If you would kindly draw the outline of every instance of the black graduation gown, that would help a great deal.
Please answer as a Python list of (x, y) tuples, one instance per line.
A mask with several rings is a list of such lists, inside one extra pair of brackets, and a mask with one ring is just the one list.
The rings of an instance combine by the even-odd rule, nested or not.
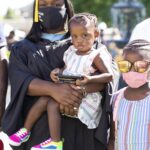
[[(11, 101), (8, 107), (5, 112), (2, 123), (2, 130), (9, 135), (15, 132), (22, 127), (28, 112), (32, 105), (34, 104), (38, 97), (28, 96), (26, 94), (27, 89), (30, 82), (35, 78), (39, 78), (50, 81), (49, 73), (56, 67), (61, 67), (64, 65), (63, 60), (63, 54), (66, 49), (70, 46), (70, 40), (68, 39), (61, 41), (53, 42), (45, 41), (41, 41), (35, 44), (26, 39), (22, 41), (15, 44), (12, 50), (10, 58), (9, 71), (9, 75), (11, 86)], [(99, 126), (97, 129), (90, 130), (83, 124), (77, 119), (62, 116), (62, 136), (64, 139), (64, 150), (101, 150), (106, 149), (107, 139), (107, 130), (109, 127), (109, 115), (108, 111), (109, 105), (109, 98), (104, 95), (103, 106), (103, 112)], [(40, 143), (44, 141), (50, 137), (48, 126), (47, 115), (45, 112), (33, 127), (31, 132), (31, 136), (28, 142), (21, 145), (23, 146), (12, 148), (15, 150), (30, 150), (31, 147)]]

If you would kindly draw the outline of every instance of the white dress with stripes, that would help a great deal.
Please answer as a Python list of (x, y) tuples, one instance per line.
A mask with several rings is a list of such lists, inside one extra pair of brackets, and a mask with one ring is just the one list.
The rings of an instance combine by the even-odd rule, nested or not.
[(116, 114), (112, 113), (114, 114), (112, 115), (116, 115), (116, 119), (114, 120), (116, 123), (116, 135), (115, 150), (150, 150), (150, 95), (147, 96), (143, 99), (137, 101), (133, 101), (125, 99), (124, 95), (124, 91), (118, 104), (116, 105), (115, 105), (117, 97), (117, 95), (116, 94), (113, 98), (113, 106), (115, 106), (113, 112), (116, 112), (115, 110), (117, 107), (117, 112)]
[[(87, 74), (85, 75), (90, 75), (96, 71), (92, 66), (93, 61), (95, 57), (99, 54), (99, 50), (92, 49), (89, 54), (83, 55), (77, 55), (76, 52), (77, 50), (73, 47), (75, 46), (70, 46), (68, 50), (65, 52), (64, 57), (65, 67), (66, 65), (65, 71), (64, 69), (63, 74), (68, 75), (82, 75)], [(101, 102), (102, 97), (100, 93), (98, 92), (94, 92), (96, 93), (91, 93), (82, 99), (82, 102), (79, 107), (78, 113), (78, 117), (81, 121), (82, 123), (86, 124), (89, 129), (93, 129), (97, 127), (99, 123), (100, 118), (102, 113)]]

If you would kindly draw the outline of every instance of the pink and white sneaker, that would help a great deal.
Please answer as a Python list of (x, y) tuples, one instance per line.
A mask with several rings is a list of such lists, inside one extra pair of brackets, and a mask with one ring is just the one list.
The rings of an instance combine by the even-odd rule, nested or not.
[(14, 135), (9, 136), (9, 144), (13, 146), (19, 146), (24, 142), (25, 142), (29, 139), (30, 135), (30, 131), (29, 133), (26, 128), (21, 128), (20, 130), (13, 134)]
[(52, 141), (49, 137), (49, 139), (31, 148), (31, 150), (63, 150), (63, 142), (62, 141), (58, 142), (56, 142)]

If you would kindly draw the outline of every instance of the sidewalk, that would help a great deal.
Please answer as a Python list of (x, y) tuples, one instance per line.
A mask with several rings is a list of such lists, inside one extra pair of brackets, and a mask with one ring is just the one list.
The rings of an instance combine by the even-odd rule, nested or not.
[(4, 132), (0, 132), (0, 141), (1, 139), (4, 145), (4, 149), (2, 150), (12, 150), (12, 149), (9, 144), (8, 141), (8, 137)]
[[(0, 131), (0, 141), (1, 139), (4, 145), (4, 149), (2, 150), (12, 150), (12, 149), (9, 145), (8, 141), (8, 137), (5, 133)], [(10, 101), (10, 84), (8, 87), (6, 101), (6, 107), (7, 107)], [(0, 148), (0, 150), (1, 150), (1, 149)]]

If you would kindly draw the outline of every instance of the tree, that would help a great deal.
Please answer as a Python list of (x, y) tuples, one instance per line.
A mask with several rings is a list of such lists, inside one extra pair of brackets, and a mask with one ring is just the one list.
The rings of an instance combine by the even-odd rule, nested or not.
[(147, 14), (147, 17), (150, 17), (150, 8), (149, 10), (150, 6), (150, 1), (148, 0), (141, 0), (141, 2), (145, 5)]
[[(107, 24), (111, 25), (111, 18), (110, 9), (113, 3), (114, 4), (116, 2), (120, 1), (118, 0), (72, 0), (72, 1), (74, 5), (75, 11), (76, 13), (81, 12), (88, 12), (96, 14), (99, 20), (102, 21), (106, 22)], [(145, 5), (147, 12), (147, 16), (150, 16), (150, 1), (148, 0), (139, 0), (139, 2), (141, 2)]]
[(88, 12), (96, 14), (99, 20), (102, 21), (106, 22), (110, 24), (111, 22), (110, 9), (112, 4), (116, 2), (118, 0), (104, 0), (106, 1), (102, 0), (72, 0), (74, 5), (75, 11), (76, 12)]
[(15, 17), (15, 13), (14, 10), (13, 10), (10, 8), (8, 8), (6, 15), (3, 17), (6, 19), (13, 19)]

